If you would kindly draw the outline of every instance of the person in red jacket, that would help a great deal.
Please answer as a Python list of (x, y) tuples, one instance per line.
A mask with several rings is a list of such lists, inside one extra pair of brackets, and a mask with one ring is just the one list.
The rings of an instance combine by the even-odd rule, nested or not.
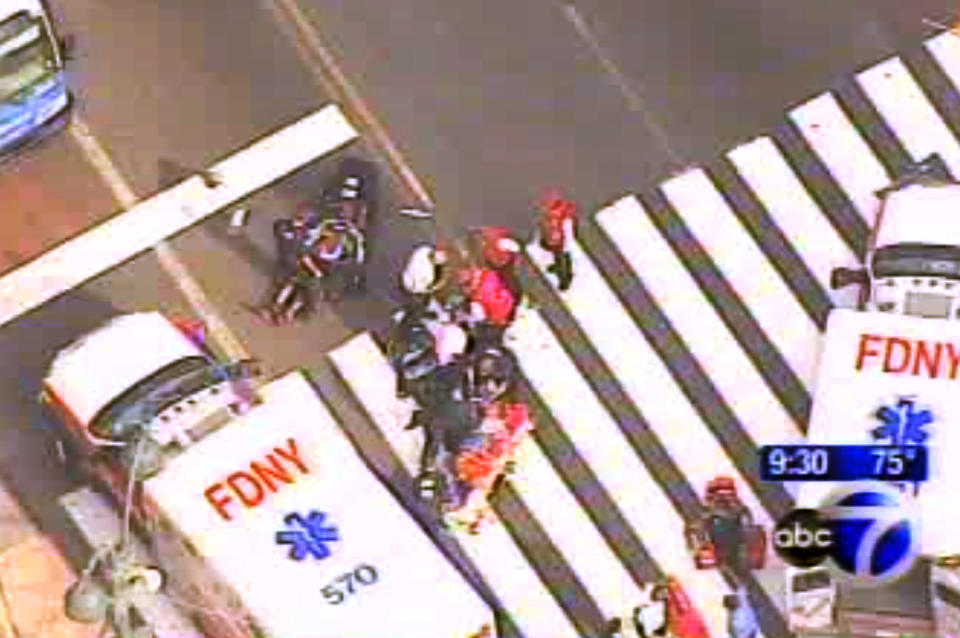
[(495, 269), (474, 267), (466, 270), (462, 275), (464, 287), (474, 307), (476, 319), (505, 329), (515, 319), (518, 300), (503, 277)]
[(518, 300), (523, 296), (518, 276), (516, 272), (521, 251), (521, 246), (519, 242), (507, 228), (488, 226), (480, 228), (478, 233), (480, 254), (483, 264), (497, 272), (513, 294)]
[(576, 205), (572, 202), (564, 199), (555, 193), (549, 193), (541, 203), (542, 213), (539, 225), (541, 247), (553, 255), (553, 262), (546, 270), (556, 275), (558, 280), (558, 289), (565, 292), (571, 284), (573, 276), (571, 255), (567, 249), (567, 239), (574, 235), (577, 217)]

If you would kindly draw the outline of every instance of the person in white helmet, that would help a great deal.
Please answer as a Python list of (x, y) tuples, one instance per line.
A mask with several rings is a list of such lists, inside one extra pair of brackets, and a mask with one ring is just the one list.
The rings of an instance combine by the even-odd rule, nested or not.
[(401, 285), (406, 292), (417, 297), (427, 296), (436, 292), (447, 282), (445, 267), (449, 261), (446, 252), (429, 245), (421, 245), (414, 249), (401, 275)]

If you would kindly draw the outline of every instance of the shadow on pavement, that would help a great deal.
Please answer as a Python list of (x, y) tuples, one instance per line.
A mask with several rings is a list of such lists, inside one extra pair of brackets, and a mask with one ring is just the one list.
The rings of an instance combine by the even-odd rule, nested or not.
[(109, 302), (82, 292), (75, 292), (61, 297), (18, 319), (0, 330), (0, 359), (6, 363), (0, 372), (0, 410), (4, 416), (0, 428), (0, 478), (15, 496), (38, 527), (53, 540), (72, 564), (80, 566), (87, 556), (86, 549), (57, 500), (64, 493), (79, 486), (71, 480), (58, 460), (39, 408), (38, 395), (43, 378), (56, 352), (65, 345), (116, 315), (118, 311)]

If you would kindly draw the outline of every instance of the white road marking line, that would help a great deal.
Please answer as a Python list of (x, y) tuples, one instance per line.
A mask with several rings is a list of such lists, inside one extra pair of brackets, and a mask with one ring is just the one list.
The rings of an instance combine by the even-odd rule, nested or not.
[(671, 143), (665, 128), (655, 119), (641, 97), (628, 78), (601, 44), (596, 36), (573, 4), (563, 4), (562, 11), (577, 33), (589, 47), (610, 79), (622, 94), (630, 111), (640, 116), (645, 127), (678, 168), (689, 164)]
[[(161, 241), (155, 248), (155, 254), (163, 270), (171, 277), (200, 319), (205, 323), (210, 334), (227, 356), (233, 359), (242, 359), (249, 358), (249, 354), (216, 310), (196, 280), (181, 261), (172, 247), (165, 241)], [(83, 120), (74, 115), (69, 130), (81, 148), (86, 158), (101, 177), (123, 209), (133, 208), (139, 201), (130, 185), (124, 178), (108, 153)]]
[(924, 44), (928, 51), (951, 81), (956, 90), (960, 90), (960, 38), (955, 31), (948, 31), (929, 40)]
[(727, 153), (728, 157), (744, 180), (757, 197), (825, 290), (830, 290), (830, 274), (833, 268), (841, 266), (857, 267), (859, 263), (856, 256), (847, 246), (803, 185), (786, 159), (771, 138), (762, 137), (740, 146)]
[(94, 135), (86, 123), (78, 115), (74, 114), (68, 129), (74, 140), (78, 143), (87, 159), (104, 181), (116, 199), (125, 210), (137, 205), (139, 199), (119, 171), (107, 152)]
[(819, 343), (820, 332), (762, 250), (740, 222), (706, 173), (700, 169), (693, 169), (660, 184), (661, 190), (694, 236), (717, 266), (770, 339), (802, 382), (810, 388), (816, 369), (815, 344)]
[(819, 159), (823, 162), (833, 178), (850, 199), (865, 221), (868, 228), (873, 228), (875, 217), (879, 203), (874, 192), (889, 185), (890, 179), (885, 169), (831, 93), (825, 93), (790, 111), (789, 116)]
[(797, 425), (776, 398), (760, 373), (740, 346), (669, 245), (653, 224), (639, 201), (634, 197), (627, 197), (600, 211), (595, 219), (644, 285), (731, 408), (756, 446), (776, 443), (799, 442), (802, 438)]
[(642, 593), (590, 518), (556, 472), (547, 457), (532, 439), (526, 439), (517, 451), (516, 473), (508, 478), (534, 519), (538, 522), (606, 618), (612, 618), (642, 599)]
[[(0, 277), (0, 325), (10, 322), (23, 314), (154, 247), (161, 241), (182, 231), (356, 139), (358, 133), (336, 105), (330, 104), (305, 115), (298, 120), (266, 134), (206, 169), (222, 178), (217, 188), (207, 188), (200, 177), (193, 177), (119, 212), (112, 210), (108, 218), (8, 273)], [(100, 160), (103, 156), (81, 127), (77, 129), (84, 145)], [(118, 198), (128, 196), (113, 182)]]
[[(576, 638), (577, 632), (494, 513), (495, 522), (490, 523), (479, 535), (457, 535), (457, 541), (501, 601), (524, 635), (557, 638)], [(328, 356), (394, 451), (407, 450), (401, 459), (410, 473), (415, 476), (420, 468), (415, 456), (410, 453), (410, 432), (402, 430), (406, 422), (403, 416), (408, 410), (409, 402), (399, 400), (395, 394), (395, 376), (384, 355), (368, 333), (363, 333), (332, 350)]]
[(939, 154), (954, 175), (960, 175), (960, 147), (956, 138), (924, 94), (911, 73), (899, 58), (894, 57), (859, 74), (856, 80), (868, 96), (886, 123), (890, 127), (914, 160), (919, 161), (934, 153)]
[[(650, 345), (591, 259), (576, 241), (570, 241), (569, 248), (575, 274), (571, 287), (560, 295), (566, 308), (612, 373), (631, 402), (646, 420), (664, 449), (698, 494), (705, 493), (708, 482), (719, 475), (734, 477), (740, 484), (742, 501), (762, 524), (770, 525), (770, 517), (748, 482), (742, 478), (737, 467), (727, 455), (710, 428), (699, 415), (672, 375), (666, 363)], [(552, 259), (540, 246), (531, 246), (527, 248), (531, 259), (546, 276), (545, 269)]]
[[(507, 342), (517, 355), (524, 374), (584, 461), (616, 504), (626, 521), (639, 537), (653, 559), (666, 574), (676, 576), (715, 637), (725, 633), (725, 615), (717, 602), (729, 589), (717, 570), (696, 570), (690, 553), (685, 544), (684, 521), (669, 499), (664, 489), (633, 450), (613, 418), (604, 407), (538, 312), (522, 309), (507, 334)], [(709, 457), (701, 460), (710, 470), (721, 471)], [(681, 433), (677, 438), (690, 447), (694, 439), (684, 439)]]
[(433, 210), (437, 207), (423, 183), (417, 176), (389, 134), (337, 62), (335, 57), (295, 0), (263, 0), (264, 4), (280, 27), (291, 39), (303, 63), (310, 71), (327, 94), (341, 96), (345, 104), (357, 117), (403, 181), (417, 199), (420, 206), (428, 210)]

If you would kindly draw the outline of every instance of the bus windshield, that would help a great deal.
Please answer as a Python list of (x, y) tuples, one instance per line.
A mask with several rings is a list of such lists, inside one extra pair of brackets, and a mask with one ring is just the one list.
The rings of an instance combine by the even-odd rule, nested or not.
[(30, 89), (51, 76), (54, 71), (54, 59), (51, 46), (44, 34), (44, 29), (41, 19), (32, 17), (26, 11), (20, 11), (0, 24), (0, 102), (17, 102), (23, 100)]

